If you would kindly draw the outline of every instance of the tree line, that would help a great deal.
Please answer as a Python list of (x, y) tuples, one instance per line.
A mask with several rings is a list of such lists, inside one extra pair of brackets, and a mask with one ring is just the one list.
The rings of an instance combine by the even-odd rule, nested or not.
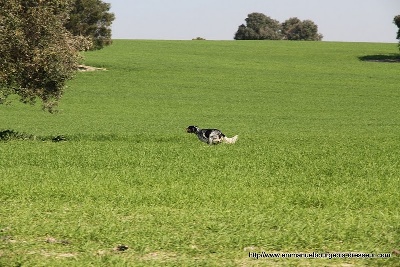
[(293, 17), (288, 19), (282, 23), (263, 14), (254, 12), (248, 15), (248, 16), (245, 20), (247, 25), (241, 24), (235, 34), (234, 39), (237, 40), (295, 40), (318, 41), (322, 41), (323, 35), (318, 32), (318, 27), (312, 20), (304, 20), (302, 21), (296, 17)]

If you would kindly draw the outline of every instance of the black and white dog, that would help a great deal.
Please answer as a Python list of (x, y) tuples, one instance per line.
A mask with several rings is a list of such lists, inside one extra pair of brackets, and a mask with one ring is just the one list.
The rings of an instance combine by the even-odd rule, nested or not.
[(189, 133), (193, 133), (196, 134), (199, 140), (206, 143), (210, 145), (222, 143), (233, 144), (237, 141), (238, 137), (238, 135), (235, 136), (231, 138), (226, 137), (220, 130), (216, 129), (201, 129), (196, 126), (188, 126), (186, 130), (188, 134)]

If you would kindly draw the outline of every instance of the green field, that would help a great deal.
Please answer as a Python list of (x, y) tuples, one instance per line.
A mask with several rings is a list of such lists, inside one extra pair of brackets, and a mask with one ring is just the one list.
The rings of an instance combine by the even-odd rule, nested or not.
[[(347, 266), (400, 266), (399, 256), (392, 252), (400, 249), (400, 91), (399, 82), (400, 64), (362, 61), (359, 57), (383, 55), (391, 56), (399, 52), (396, 44), (270, 41), (146, 41), (116, 40), (113, 45), (100, 51), (84, 53), (84, 64), (108, 69), (104, 71), (78, 73), (69, 84), (56, 115), (42, 112), (40, 106), (26, 106), (15, 101), (9, 106), (0, 106), (0, 131), (11, 130), (31, 136), (26, 140), (0, 141), (0, 266)], [(334, 252), (391, 253), (391, 258), (289, 259), (272, 259), (248, 257), (262, 252), (271, 253), (319, 253)], [(221, 129), (227, 136), (240, 135), (236, 145), (208, 146), (185, 132), (187, 125)], [(63, 135), (67, 141), (52, 142), (51, 137)], [(118, 245), (128, 246), (127, 250), (118, 252)]]

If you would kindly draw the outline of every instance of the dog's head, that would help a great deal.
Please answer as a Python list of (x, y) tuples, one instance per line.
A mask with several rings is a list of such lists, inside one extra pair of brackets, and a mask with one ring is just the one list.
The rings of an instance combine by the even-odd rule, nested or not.
[(188, 126), (186, 129), (187, 133), (197, 133), (199, 128), (196, 126)]

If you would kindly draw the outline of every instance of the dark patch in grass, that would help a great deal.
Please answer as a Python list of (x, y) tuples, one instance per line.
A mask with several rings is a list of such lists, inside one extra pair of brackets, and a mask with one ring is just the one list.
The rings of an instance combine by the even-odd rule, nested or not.
[(379, 62), (397, 63), (400, 63), (400, 54), (386, 54), (382, 55), (382, 54), (380, 55), (373, 55), (361, 56), (358, 58), (362, 61)]
[(54, 136), (51, 140), (54, 142), (57, 142), (66, 141), (67, 139), (65, 136), (59, 135), (55, 137)]
[(0, 131), (0, 139), (1, 141), (20, 140), (31, 140), (35, 139), (35, 136), (21, 133), (15, 132), (17, 131), (7, 129), (7, 130)]
[(122, 245), (119, 245), (113, 249), (116, 251), (124, 251), (128, 250), (129, 247), (125, 245), (121, 244)]
[(51, 136), (37, 136), (29, 134), (23, 133), (18, 132), (13, 130), (8, 129), (6, 130), (0, 130), (0, 142), (15, 141), (26, 141), (30, 140), (59, 142), (68, 141), (81, 141), (85, 140), (87, 141), (110, 142), (121, 141), (134, 143), (138, 143), (152, 141), (159, 142), (177, 142), (173, 137), (158, 137), (156, 138), (151, 136), (141, 135), (132, 136), (118, 135), (113, 133), (107, 134), (94, 134), (90, 135), (84, 134), (78, 134), (67, 136), (63, 135)]
[(68, 139), (64, 136), (63, 135), (53, 136), (42, 137), (24, 133), (20, 133), (16, 131), (8, 129), (0, 131), (0, 141), (24, 140), (30, 140), (49, 141), (56, 142), (67, 141)]

